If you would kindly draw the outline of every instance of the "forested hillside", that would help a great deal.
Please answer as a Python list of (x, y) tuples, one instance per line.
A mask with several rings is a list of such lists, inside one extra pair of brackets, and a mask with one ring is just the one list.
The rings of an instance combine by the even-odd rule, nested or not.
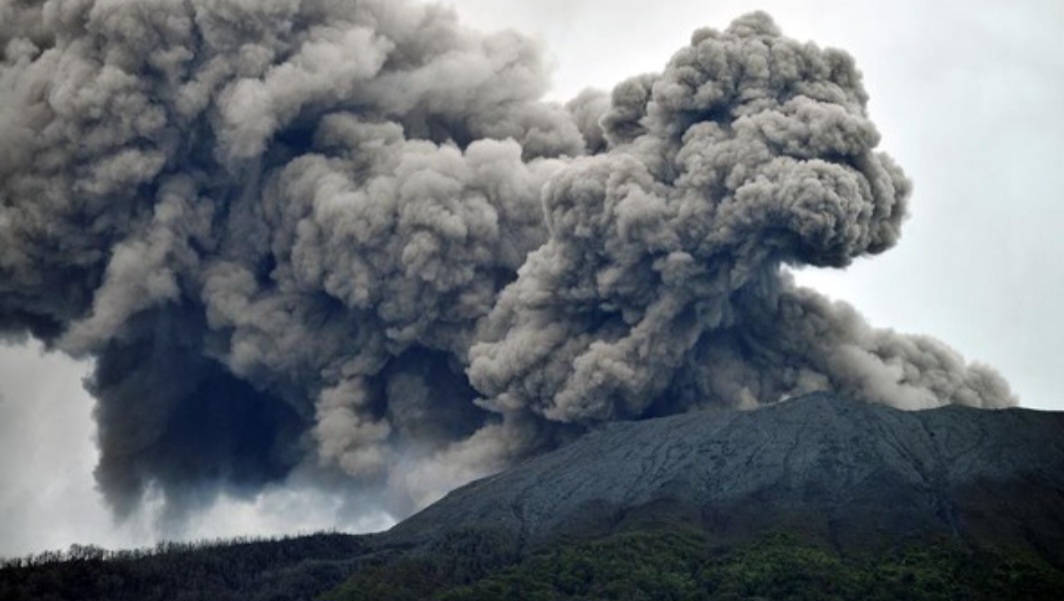
[(699, 530), (673, 526), (621, 532), (598, 540), (558, 544), (524, 557), (505, 567), (491, 566), (490, 556), (478, 561), (474, 548), (484, 546), (484, 540), (471, 536), (467, 552), (457, 555), (444, 551), (362, 570), (327, 598), (333, 601), (491, 601), (504, 600), (545, 601), (611, 600), (626, 601), (746, 601), (767, 600), (812, 601), (851, 600), (874, 601), (983, 601), (1032, 600), (1058, 601), (1064, 597), (1064, 573), (1033, 555), (1004, 549), (971, 548), (946, 539), (902, 547), (885, 554), (845, 556), (824, 543), (785, 534), (771, 535), (731, 548), (719, 548)]
[(315, 535), (268, 540), (239, 540), (184, 544), (168, 543), (149, 550), (108, 552), (98, 548), (74, 546), (66, 552), (49, 552), (30, 557), (6, 560), (0, 570), (0, 599), (7, 601), (91, 600), (122, 601), (204, 600), (221, 601), (310, 600), (339, 583), (351, 573), (354, 561), (365, 549), (365, 537), (321, 532)]
[(624, 530), (596, 539), (562, 540), (534, 551), (520, 552), (520, 542), (496, 531), (452, 533), (429, 548), (406, 554), (403, 549), (375, 545), (365, 537), (325, 534), (271, 541), (239, 541), (192, 545), (167, 544), (149, 551), (109, 553), (79, 546), (68, 551), (6, 562), (0, 573), (0, 599), (14, 601), (84, 600), (133, 601), (323, 600), (334, 601), (586, 601), (604, 599), (623, 601), (751, 601), (769, 599), (807, 600), (920, 601), (1057, 601), (1064, 598), (1064, 572), (1035, 555), (1013, 549), (966, 546), (954, 540), (942, 539), (904, 546), (879, 554), (843, 555), (826, 542), (785, 533), (770, 534), (736, 546), (722, 547), (700, 530), (678, 523), (660, 523)]

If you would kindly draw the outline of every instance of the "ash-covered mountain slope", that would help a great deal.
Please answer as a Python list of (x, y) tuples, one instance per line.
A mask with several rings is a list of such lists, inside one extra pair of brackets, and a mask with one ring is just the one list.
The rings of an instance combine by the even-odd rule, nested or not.
[[(65, 561), (29, 561), (0, 566), (0, 600), (97, 599), (111, 601), (157, 599), (311, 599), (344, 582), (324, 598), (346, 601), (393, 599), (614, 598), (667, 599), (1019, 599), (1058, 600), (1064, 595), (1064, 413), (1011, 409), (991, 411), (953, 406), (916, 413), (817, 393), (748, 412), (715, 410), (635, 422), (612, 422), (558, 450), (462, 488), (385, 533), (361, 536), (321, 535), (299, 539), (174, 550), (108, 559), (74, 556)], [(615, 596), (638, 589), (642, 596)]]
[(808, 534), (835, 544), (841, 550), (872, 549), (929, 536), (957, 537), (963, 541), (1032, 549), (1060, 566), (1064, 559), (1064, 414), (1017, 409), (990, 411), (953, 406), (917, 412), (908, 412), (819, 393), (748, 412), (708, 411), (639, 422), (611, 423), (568, 446), (497, 475), (458, 489), (431, 507), (396, 526), (385, 538), (392, 543), (421, 544), (462, 529), (493, 529), (511, 534), (525, 545), (537, 546), (557, 538), (607, 531), (641, 520), (677, 519), (694, 522), (723, 541), (744, 539), (761, 532), (784, 529)]

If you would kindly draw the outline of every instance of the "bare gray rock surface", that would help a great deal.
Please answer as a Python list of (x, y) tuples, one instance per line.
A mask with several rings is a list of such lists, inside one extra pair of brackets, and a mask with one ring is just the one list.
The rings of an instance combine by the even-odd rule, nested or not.
[(1030, 548), (1060, 563), (1064, 544), (1064, 413), (1014, 409), (992, 411), (952, 406), (913, 413), (818, 393), (752, 411), (707, 411), (645, 421), (610, 423), (569, 445), (510, 470), (460, 488), (426, 510), (401, 523), (385, 536), (392, 541), (424, 542), (448, 530), (485, 528), (510, 532), (525, 545), (644, 519), (692, 520), (723, 539), (742, 538), (759, 531), (794, 528), (821, 537), (843, 548), (873, 548), (922, 536), (937, 535)]

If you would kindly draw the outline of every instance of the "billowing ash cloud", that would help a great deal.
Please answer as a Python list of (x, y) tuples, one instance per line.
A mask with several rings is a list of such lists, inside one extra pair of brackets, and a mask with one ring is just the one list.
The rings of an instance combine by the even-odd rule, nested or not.
[(563, 442), (604, 420), (641, 418), (714, 406), (754, 406), (822, 388), (911, 409), (953, 403), (997, 408), (1014, 402), (1003, 380), (988, 368), (971, 366), (939, 342), (869, 328), (853, 310), (793, 285), (782, 265), (845, 266), (857, 257), (886, 250), (897, 241), (910, 184), (877, 144), (860, 79), (849, 55), (783, 38), (766, 14), (744, 16), (724, 31), (699, 30), (661, 71), (618, 84), (611, 96), (589, 91), (564, 106), (540, 101), (547, 84), (537, 46), (513, 32), (485, 35), (463, 28), (449, 9), (386, 0), (89, 0), (34, 2), (0, 0), (0, 328), (9, 335), (30, 334), (65, 352), (97, 359), (89, 387), (96, 398), (101, 456), (96, 478), (119, 515), (134, 509), (149, 489), (177, 507), (222, 491), (254, 491), (299, 469), (348, 474), (366, 490), (383, 490), (400, 514), (446, 488)]

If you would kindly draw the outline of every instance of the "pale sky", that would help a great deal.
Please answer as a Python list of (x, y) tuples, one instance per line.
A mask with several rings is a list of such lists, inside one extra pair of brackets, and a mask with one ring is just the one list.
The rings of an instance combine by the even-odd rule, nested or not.
[[(876, 326), (935, 336), (971, 359), (993, 365), (1006, 377), (1024, 407), (1064, 410), (1064, 399), (1054, 379), (1064, 366), (1056, 341), (1064, 338), (1064, 319), (1057, 315), (1064, 298), (1064, 180), (1064, 37), (1064, 4), (1058, 0), (996, 1), (739, 1), (451, 0), (466, 23), (481, 29), (513, 28), (541, 39), (555, 69), (553, 99), (565, 101), (587, 86), (606, 89), (627, 76), (660, 69), (698, 26), (725, 28), (733, 18), (757, 8), (771, 13), (786, 36), (848, 50), (864, 73), (872, 117), (883, 137), (882, 144), (915, 183), (910, 215), (898, 247), (842, 272), (802, 271), (799, 279), (855, 306)], [(112, 525), (93, 484), (92, 401), (80, 387), (89, 366), (30, 347), (0, 347), (0, 524), (0, 557), (87, 542), (110, 547), (150, 544), (159, 538), (148, 513), (119, 528)], [(186, 538), (273, 534), (333, 527), (361, 532), (388, 525), (387, 515), (359, 515), (334, 495), (288, 488), (269, 491), (252, 502), (226, 501), (196, 521)]]

